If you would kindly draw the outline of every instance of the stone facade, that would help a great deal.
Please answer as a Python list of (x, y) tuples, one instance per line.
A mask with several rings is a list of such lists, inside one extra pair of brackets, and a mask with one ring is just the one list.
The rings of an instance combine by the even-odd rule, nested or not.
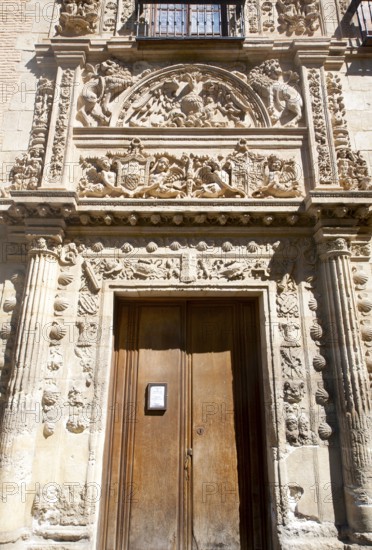
[(114, 302), (120, 297), (255, 297), (259, 304), (268, 493), (272, 549), (349, 549), (372, 547), (372, 457), (371, 453), (372, 311), (371, 230), (372, 99), (370, 47), (361, 45), (356, 19), (342, 0), (288, 3), (247, 0), (240, 14), (245, 24), (245, 38), (137, 39), (136, 5), (127, 0), (60, 0), (42, 7), (38, 2), (4, 2), (0, 16), (5, 21), (7, 54), (3, 58), (2, 137), (0, 328), (0, 471), (2, 498), (0, 502), (0, 548), (33, 550), (101, 548), (107, 418), (112, 414), (109, 397), (112, 374)]

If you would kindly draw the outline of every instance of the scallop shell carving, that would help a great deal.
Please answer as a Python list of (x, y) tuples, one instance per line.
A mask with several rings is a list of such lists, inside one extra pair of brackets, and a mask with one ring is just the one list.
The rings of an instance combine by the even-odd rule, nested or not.
[(372, 327), (369, 325), (364, 325), (361, 330), (362, 338), (364, 341), (368, 342), (372, 341)]
[(55, 340), (60, 340), (65, 336), (68, 328), (58, 323), (54, 323), (49, 333), (49, 335), (50, 339)]
[(224, 252), (228, 252), (232, 250), (233, 250), (233, 245), (229, 242), (227, 241), (222, 244), (222, 249)]
[(248, 243), (247, 247), (247, 251), (250, 253), (254, 253), (258, 251), (259, 250), (259, 246), (253, 241), (252, 241)]
[(9, 298), (4, 301), (3, 308), (5, 312), (9, 312), (13, 311), (16, 306), (17, 302), (15, 295), (14, 297)]
[(327, 391), (323, 388), (318, 388), (315, 394), (316, 403), (321, 405), (325, 405), (329, 400), (329, 395)]
[(319, 425), (318, 432), (319, 436), (322, 440), (326, 440), (330, 438), (333, 432), (333, 431), (330, 425), (325, 422), (324, 422)]
[(372, 309), (372, 302), (368, 297), (361, 295), (359, 296), (358, 297), (358, 301), (357, 306), (358, 304), (358, 310), (363, 313), (369, 313)]
[(173, 241), (170, 245), (170, 249), (176, 251), (180, 249), (181, 248), (181, 244), (177, 241)]
[(158, 249), (158, 245), (154, 242), (149, 242), (146, 247), (146, 250), (150, 253), (154, 252)]
[(1, 325), (0, 332), (0, 337), (3, 339), (8, 339), (11, 334), (11, 332), (12, 328), (10, 323), (5, 323)]
[(308, 303), (310, 311), (316, 311), (318, 306), (317, 301), (315, 298), (311, 298)]
[(360, 287), (362, 287), (367, 283), (368, 279), (368, 277), (366, 273), (362, 270), (357, 270), (353, 273), (353, 277), (354, 283)]
[(71, 274), (67, 273), (61, 273), (58, 279), (58, 283), (63, 286), (67, 286), (72, 282), (74, 277)]
[(125, 242), (121, 248), (121, 249), (123, 252), (128, 254), (128, 253), (132, 252), (133, 248), (133, 247), (130, 243), (126, 242), (126, 244)]
[(323, 335), (323, 331), (321, 326), (316, 322), (314, 322), (314, 323), (310, 329), (310, 335), (313, 340), (316, 341), (321, 339)]
[(56, 298), (54, 303), (54, 307), (55, 311), (60, 312), (64, 311), (69, 306), (69, 302), (66, 300), (62, 298)]
[(208, 246), (206, 242), (202, 241), (201, 241), (197, 244), (196, 249), (199, 251), (203, 251), (207, 250)]
[(318, 372), (322, 371), (326, 366), (326, 361), (324, 357), (320, 355), (316, 355), (313, 359), (313, 365), (314, 369)]

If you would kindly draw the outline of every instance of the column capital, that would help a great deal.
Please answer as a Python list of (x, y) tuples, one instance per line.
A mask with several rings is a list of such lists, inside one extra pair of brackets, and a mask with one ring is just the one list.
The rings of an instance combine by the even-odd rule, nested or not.
[(351, 253), (350, 244), (349, 240), (343, 237), (332, 237), (322, 241), (318, 243), (318, 252), (321, 259), (324, 260), (339, 256), (347, 256), (351, 257)]

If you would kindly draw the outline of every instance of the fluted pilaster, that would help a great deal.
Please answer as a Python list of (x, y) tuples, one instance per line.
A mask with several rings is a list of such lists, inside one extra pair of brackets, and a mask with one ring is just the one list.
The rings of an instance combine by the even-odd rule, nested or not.
[(363, 358), (361, 337), (357, 314), (357, 305), (352, 282), (352, 275), (348, 242), (343, 237), (320, 242), (319, 251), (322, 262), (323, 287), (328, 311), (327, 331), (329, 338), (329, 346), (332, 356), (334, 381), (336, 392), (336, 402), (340, 440), (342, 449), (342, 461), (347, 519), (356, 541), (366, 543), (372, 543), (372, 457), (371, 448), (372, 430), (371, 399), (368, 386), (368, 373)]

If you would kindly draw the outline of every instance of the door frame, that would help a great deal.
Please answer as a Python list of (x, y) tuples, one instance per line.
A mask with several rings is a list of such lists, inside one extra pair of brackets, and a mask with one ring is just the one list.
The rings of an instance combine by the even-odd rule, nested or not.
[[(107, 367), (106, 374), (102, 373), (107, 385), (105, 389), (107, 404), (112, 402), (113, 381), (115, 365), (114, 336), (116, 321), (113, 325), (114, 315), (119, 301), (134, 301), (139, 302), (156, 300), (160, 301), (201, 300), (236, 299), (255, 300), (259, 322), (257, 328), (259, 347), (258, 353), (261, 373), (262, 395), (262, 423), (264, 427), (263, 444), (263, 451), (266, 458), (265, 473), (267, 486), (265, 490), (268, 501), (266, 522), (267, 528), (268, 550), (279, 548), (275, 529), (272, 523), (273, 512), (280, 503), (279, 499), (281, 472), (272, 447), (278, 447), (278, 421), (275, 404), (271, 398), (275, 393), (274, 358), (274, 321), (269, 307), (270, 299), (268, 285), (259, 284), (256, 288), (243, 289), (242, 287), (230, 288), (223, 287), (217, 290), (202, 289), (173, 290), (158, 288), (123, 288), (123, 284), (106, 281), (104, 285), (102, 296), (102, 334), (107, 335), (106, 344), (100, 348), (99, 364)], [(97, 461), (94, 468), (96, 473), (96, 468), (101, 468), (101, 497), (98, 504), (99, 521), (94, 548), (103, 549), (107, 524), (105, 516), (108, 492), (113, 489), (109, 487), (108, 478), (108, 466), (110, 462), (109, 443), (112, 432), (112, 410), (108, 405), (106, 410), (102, 410), (102, 423), (105, 419), (106, 428), (100, 436), (104, 450), (102, 461)]]

